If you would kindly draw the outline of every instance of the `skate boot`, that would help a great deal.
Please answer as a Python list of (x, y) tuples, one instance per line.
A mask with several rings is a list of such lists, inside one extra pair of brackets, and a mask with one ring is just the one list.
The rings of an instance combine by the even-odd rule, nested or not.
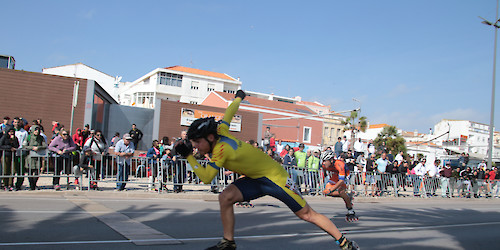
[(343, 250), (358, 250), (360, 249), (356, 242), (354, 241), (345, 240), (347, 241), (344, 245), (340, 247)]
[(224, 238), (216, 245), (205, 249), (208, 250), (232, 250), (236, 249), (236, 244), (234, 240), (232, 241), (227, 240), (227, 239)]
[(349, 209), (347, 214), (346, 215), (346, 221), (349, 222), (354, 222), (359, 220), (358, 216), (356, 215), (354, 210), (353, 209)]
[(340, 249), (345, 250), (356, 250), (360, 249), (356, 242), (352, 241), (351, 241), (347, 239), (343, 236), (337, 241), (338, 246), (339, 244)]

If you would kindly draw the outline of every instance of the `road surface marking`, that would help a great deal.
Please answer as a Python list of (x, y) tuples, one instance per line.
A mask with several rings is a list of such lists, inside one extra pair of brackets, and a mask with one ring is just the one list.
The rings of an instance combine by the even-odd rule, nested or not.
[(175, 244), (182, 244), (182, 242), (172, 237), (132, 219), (121, 213), (115, 211), (95, 201), (88, 199), (83, 199), (79, 196), (76, 200), (75, 197), (67, 196), (66, 198), (70, 201), (98, 219), (105, 224), (128, 239), (133, 243), (137, 245)]

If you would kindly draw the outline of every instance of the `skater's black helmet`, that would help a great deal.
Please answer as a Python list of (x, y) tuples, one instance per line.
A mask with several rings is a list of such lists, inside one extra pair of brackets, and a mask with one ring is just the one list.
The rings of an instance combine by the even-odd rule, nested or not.
[(212, 134), (217, 137), (217, 129), (218, 123), (216, 122), (214, 117), (209, 117), (207, 118), (200, 118), (194, 121), (190, 126), (187, 132), (187, 136), (189, 140), (195, 140), (201, 138), (205, 138), (210, 134)]

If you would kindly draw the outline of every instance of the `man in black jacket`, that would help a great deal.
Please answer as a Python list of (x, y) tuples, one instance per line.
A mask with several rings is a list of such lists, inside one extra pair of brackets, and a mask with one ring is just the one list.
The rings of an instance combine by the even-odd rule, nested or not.
[[(15, 134), (15, 129), (11, 127), (7, 131), (0, 139), (0, 148), (2, 155), (3, 175), (14, 175), (12, 164), (13, 161), (15, 167), (19, 167), (18, 165), (19, 158), (16, 154), (16, 152), (19, 147), (19, 142)], [(4, 188), (9, 191), (14, 191), (13, 182), (13, 177), (3, 178)], [(16, 183), (16, 185), (16, 191), (18, 188)], [(18, 182), (20, 181), (18, 177)]]
[(137, 128), (136, 124), (132, 124), (132, 128), (129, 132), (130, 136), (132, 137), (132, 141), (134, 144), (136, 149), (140, 148), (139, 147), (138, 144), (141, 139), (142, 139), (143, 135), (142, 131)]

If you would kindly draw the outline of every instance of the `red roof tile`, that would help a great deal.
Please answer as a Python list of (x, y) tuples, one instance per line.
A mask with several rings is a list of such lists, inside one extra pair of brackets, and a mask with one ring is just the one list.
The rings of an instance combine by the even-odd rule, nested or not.
[(372, 124), (374, 125), (370, 125), (369, 128), (370, 129), (381, 128), (391, 126), (387, 124)]
[[(306, 106), (295, 104), (285, 102), (270, 100), (249, 96), (247, 96), (241, 105), (249, 104), (253, 106), (259, 106), (270, 109), (275, 109), (298, 113), (305, 115), (315, 115), (316, 113), (312, 110)], [(234, 94), (223, 92), (215, 92), (227, 101), (230, 101), (234, 99)]]
[(172, 67), (168, 67), (164, 68), (166, 69), (188, 73), (194, 74), (201, 75), (218, 78), (234, 81), (235, 81), (235, 79), (227, 75), (228, 74), (214, 72), (203, 70), (191, 68), (180, 66), (173, 66)]

